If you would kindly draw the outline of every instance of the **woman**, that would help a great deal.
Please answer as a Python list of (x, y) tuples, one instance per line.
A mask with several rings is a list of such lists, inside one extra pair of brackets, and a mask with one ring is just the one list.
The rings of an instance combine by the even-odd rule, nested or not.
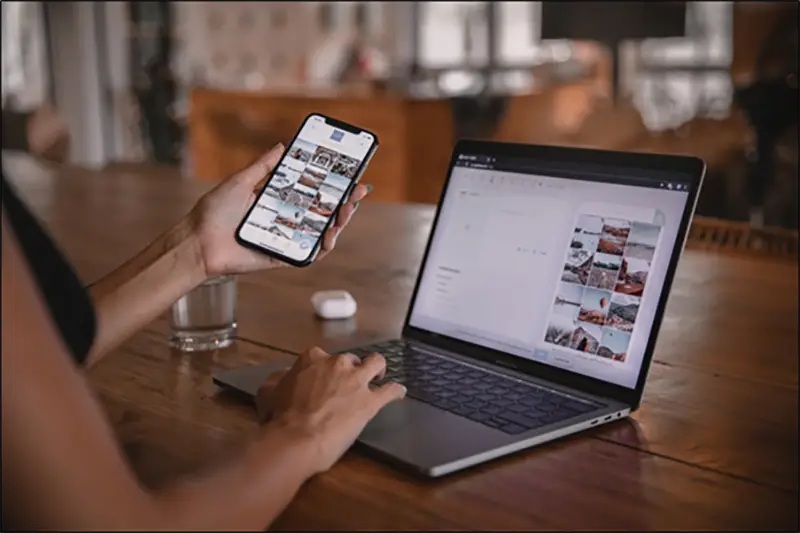
[[(84, 291), (73, 272), (3, 178), (2, 215), (2, 501), (3, 529), (103, 530), (120, 529), (240, 530), (265, 528), (280, 513), (307, 479), (330, 468), (351, 444), (370, 419), (386, 404), (403, 397), (406, 389), (394, 383), (370, 390), (369, 383), (384, 372), (385, 362), (377, 353), (361, 362), (351, 354), (332, 357), (317, 348), (303, 354), (283, 378), (263, 386), (257, 404), (271, 407), (271, 419), (227, 466), (203, 477), (176, 483), (155, 493), (141, 487), (114, 438), (113, 431), (86, 383), (79, 365), (93, 365), (183, 295), (209, 277), (279, 267), (280, 263), (239, 246), (232, 237), (236, 226), (255, 199), (254, 190), (278, 161), (284, 149), (279, 145), (250, 167), (230, 178), (203, 197), (186, 217), (131, 260)], [(360, 184), (340, 213), (336, 225), (324, 235), (323, 255), (333, 250), (337, 237), (369, 190)]]

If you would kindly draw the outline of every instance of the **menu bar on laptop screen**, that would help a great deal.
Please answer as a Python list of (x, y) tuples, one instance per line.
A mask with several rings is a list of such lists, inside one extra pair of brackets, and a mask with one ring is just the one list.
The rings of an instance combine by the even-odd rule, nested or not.
[(508, 157), (487, 156), (472, 154), (468, 155), (464, 154), (457, 157), (455, 163), (456, 167), (511, 173), (544, 175), (546, 176), (585, 181), (682, 191), (688, 191), (691, 177), (687, 174), (681, 174), (666, 172), (650, 169), (631, 169), (623, 171), (606, 167), (560, 162), (535, 162), (528, 159)]

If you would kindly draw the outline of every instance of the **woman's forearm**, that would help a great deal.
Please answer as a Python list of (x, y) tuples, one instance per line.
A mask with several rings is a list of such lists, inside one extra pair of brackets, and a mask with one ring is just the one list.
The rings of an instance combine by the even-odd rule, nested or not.
[(94, 302), (97, 316), (98, 331), (87, 362), (91, 366), (138, 330), (153, 320), (179, 298), (205, 280), (205, 271), (199, 246), (188, 222), (184, 220), (172, 229), (158, 238), (139, 254), (89, 287), (89, 292)]
[(312, 466), (315, 462), (316, 446), (310, 436), (298, 434), (295, 430), (280, 426), (268, 427), (261, 438), (249, 444), (242, 454), (236, 459), (204, 477), (192, 480), (186, 479), (158, 494), (157, 499), (161, 517), (158, 521), (157, 527), (189, 531), (210, 530), (216, 531), (233, 530), (264, 530), (288, 505), (304, 482), (313, 474)]
[[(164, 490), (155, 491), (144, 488), (127, 462), (120, 443), (115, 441), (113, 428), (83, 375), (77, 371), (36, 287), (33, 276), (3, 214), (2, 229), (2, 332), (13, 331), (13, 335), (2, 334), (2, 519), (23, 530), (87, 531), (150, 530), (226, 530), (263, 529), (280, 513), (307, 478), (326, 467), (325, 434), (315, 427), (313, 416), (284, 414), (259, 430), (246, 447), (220, 467), (202, 477), (180, 479)], [(26, 384), (7, 394), (15, 383)]]

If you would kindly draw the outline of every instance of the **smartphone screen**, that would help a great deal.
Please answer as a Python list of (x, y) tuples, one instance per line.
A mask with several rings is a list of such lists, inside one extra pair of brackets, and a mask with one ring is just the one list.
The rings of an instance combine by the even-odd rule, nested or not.
[(296, 263), (305, 263), (312, 259), (323, 236), (338, 208), (342, 204), (360, 176), (365, 161), (371, 154), (377, 140), (373, 134), (318, 115), (311, 115), (304, 123), (293, 141), (287, 148), (281, 161), (240, 228), (238, 234), (239, 239)]

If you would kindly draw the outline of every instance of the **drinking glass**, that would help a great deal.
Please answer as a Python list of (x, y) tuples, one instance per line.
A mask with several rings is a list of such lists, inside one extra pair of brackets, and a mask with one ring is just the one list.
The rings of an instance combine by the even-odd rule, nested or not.
[(171, 331), (168, 343), (174, 348), (188, 352), (213, 350), (226, 348), (234, 342), (237, 327), (235, 310), (236, 306), (236, 281), (233, 276), (227, 275), (209, 279), (174, 303), (171, 312)]

